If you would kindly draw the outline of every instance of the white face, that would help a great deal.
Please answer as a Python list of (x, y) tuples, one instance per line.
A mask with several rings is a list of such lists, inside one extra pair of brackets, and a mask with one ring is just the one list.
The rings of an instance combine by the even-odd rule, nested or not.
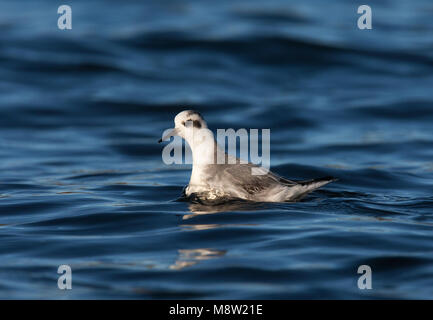
[(200, 129), (207, 128), (207, 124), (199, 113), (195, 111), (191, 110), (181, 111), (174, 119), (175, 125), (175, 133), (185, 139), (188, 135), (192, 133), (192, 130), (196, 129)]
[(159, 142), (163, 141), (169, 138), (169, 137), (177, 135), (190, 142), (193, 142), (189, 138), (193, 136), (194, 130), (207, 128), (207, 124), (199, 113), (195, 111), (191, 110), (185, 110), (176, 115), (175, 120), (174, 118), (175, 127), (172, 131), (160, 140)]

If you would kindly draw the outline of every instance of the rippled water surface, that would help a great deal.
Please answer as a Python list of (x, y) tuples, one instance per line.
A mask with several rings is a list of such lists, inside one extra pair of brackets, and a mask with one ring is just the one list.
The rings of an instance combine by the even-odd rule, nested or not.
[[(373, 30), (357, 30), (357, 1), (279, 1), (68, 1), (73, 11), (73, 30), (57, 30), (57, 5), (51, 1), (1, 1), (0, 8), (0, 298), (131, 298), (135, 299), (198, 298), (280, 299), (285, 298), (433, 298), (433, 95), (433, 4), (429, 1), (373, 1)], [(257, 204), (231, 203), (214, 207), (176, 201), (189, 178), (191, 168), (187, 165), (166, 166), (161, 159), (162, 146), (156, 143), (164, 129), (171, 128), (174, 115), (189, 107), (201, 111), (211, 128), (271, 128), (271, 164), (274, 171), (291, 179), (307, 179), (330, 175), (340, 178), (298, 203)], [(57, 290), (58, 265), (70, 264), (73, 274), (73, 290)], [(373, 270), (373, 290), (358, 290), (357, 267), (368, 264)]]

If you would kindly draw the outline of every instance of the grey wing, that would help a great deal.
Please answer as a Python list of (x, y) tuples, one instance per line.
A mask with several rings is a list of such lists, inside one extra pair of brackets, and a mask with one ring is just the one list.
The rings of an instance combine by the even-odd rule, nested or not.
[[(283, 178), (275, 174), (264, 168), (249, 163), (247, 164), (243, 164), (223, 165), (227, 168), (224, 168), (224, 178), (230, 181), (234, 184), (244, 189), (247, 193), (252, 194), (258, 193), (262, 191), (278, 184), (283, 184), (289, 186), (298, 184), (296, 182)], [(252, 169), (254, 168), (263, 174), (258, 175), (256, 174), (252, 174)]]

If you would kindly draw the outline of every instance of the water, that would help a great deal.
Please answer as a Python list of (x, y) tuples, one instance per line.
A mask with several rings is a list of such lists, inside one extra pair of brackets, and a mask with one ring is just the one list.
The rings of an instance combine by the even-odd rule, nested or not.
[[(433, 209), (433, 96), (433, 6), (430, 1), (377, 1), (373, 2), (373, 30), (357, 30), (357, 2), (344, 0), (322, 1), (187, 1), (68, 1), (73, 11), (73, 30), (57, 30), (57, 6), (51, 1), (1, 1), (0, 7), (0, 298), (134, 298), (145, 299), (176, 298), (246, 298), (251, 299), (294, 298), (433, 298)], [(258, 204), (234, 203), (213, 207), (175, 201), (188, 181), (191, 166), (165, 166), (161, 158), (162, 146), (156, 143), (164, 129), (171, 128), (174, 115), (187, 107), (199, 110), (212, 128), (271, 128), (271, 164), (274, 171), (291, 179), (306, 179), (332, 175), (340, 179), (298, 203)], [(73, 274), (73, 290), (57, 290), (58, 265), (70, 264)], [(358, 290), (357, 267), (368, 264), (373, 270), (373, 290)]]

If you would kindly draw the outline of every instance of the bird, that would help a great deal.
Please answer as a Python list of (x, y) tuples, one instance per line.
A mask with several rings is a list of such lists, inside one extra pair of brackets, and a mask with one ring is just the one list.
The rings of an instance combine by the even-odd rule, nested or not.
[(200, 113), (194, 110), (184, 110), (176, 115), (174, 119), (174, 128), (161, 138), (158, 142), (166, 141), (173, 136), (179, 136), (187, 142), (192, 152), (192, 169), (190, 181), (183, 191), (184, 197), (208, 203), (214, 201), (219, 202), (232, 199), (236, 199), (257, 202), (292, 202), (299, 201), (311, 192), (337, 179), (331, 176), (315, 179), (298, 181), (290, 180), (278, 175), (263, 167), (227, 154), (216, 142), (212, 133), (209, 129), (206, 122)]

